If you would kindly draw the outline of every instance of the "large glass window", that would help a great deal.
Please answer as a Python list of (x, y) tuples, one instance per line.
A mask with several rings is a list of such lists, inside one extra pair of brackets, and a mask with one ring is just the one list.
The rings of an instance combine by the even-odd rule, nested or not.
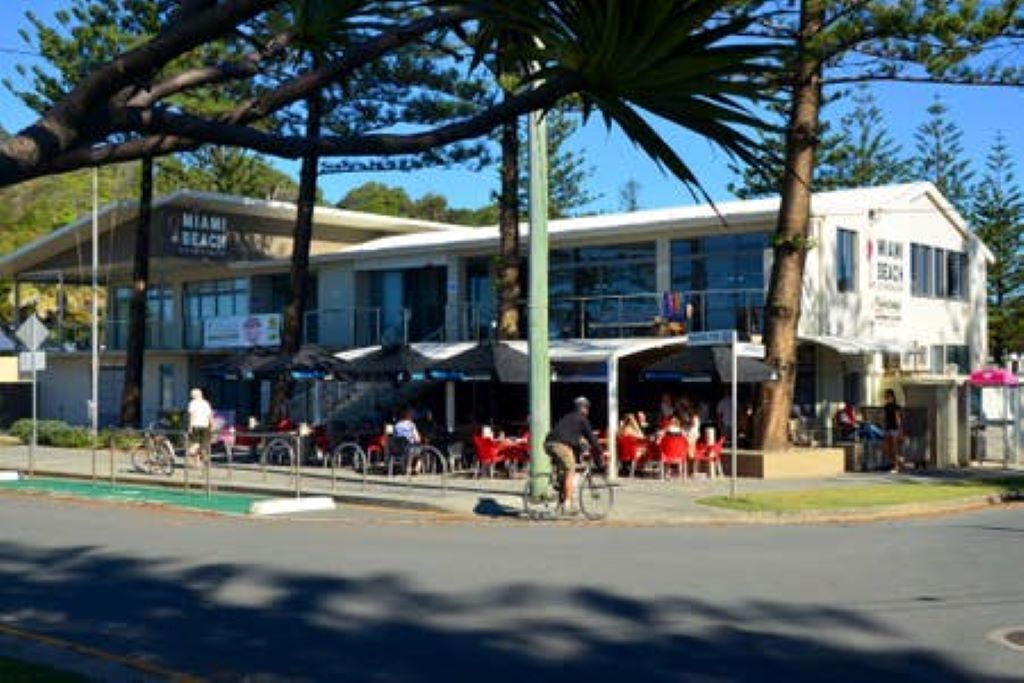
[[(168, 346), (173, 340), (167, 338), (167, 332), (174, 320), (174, 303), (173, 290), (170, 286), (152, 285), (147, 289), (147, 303), (146, 344), (150, 347)], [(106, 322), (107, 338), (106, 342), (109, 348), (122, 349), (126, 348), (129, 325), (132, 291), (131, 287), (119, 287), (114, 290), (114, 295), (110, 303), (109, 317)]]
[(911, 244), (911, 291), (914, 296), (923, 297), (934, 297), (954, 299), (965, 299), (967, 295), (967, 281), (968, 259), (966, 254), (918, 244)]
[(551, 301), (550, 322), (552, 335), (556, 337), (579, 337), (624, 336), (648, 334), (658, 311), (658, 298), (656, 294), (656, 246), (654, 242), (644, 242), (552, 250), (550, 257), (549, 288)]
[(856, 285), (856, 232), (844, 229), (837, 229), (836, 258), (836, 279), (838, 292), (842, 293), (855, 291)]
[(672, 290), (681, 294), (685, 300), (688, 328), (693, 331), (713, 329), (737, 329), (746, 333), (760, 332), (765, 287), (764, 254), (770, 243), (769, 233), (750, 233), (737, 235), (718, 235), (675, 240), (671, 244), (671, 276)]
[(233, 278), (229, 279), (189, 283), (185, 285), (183, 306), (185, 327), (186, 345), (193, 348), (201, 347), (203, 336), (203, 322), (206, 318), (245, 315), (249, 313), (249, 303), (250, 295), (248, 278)]

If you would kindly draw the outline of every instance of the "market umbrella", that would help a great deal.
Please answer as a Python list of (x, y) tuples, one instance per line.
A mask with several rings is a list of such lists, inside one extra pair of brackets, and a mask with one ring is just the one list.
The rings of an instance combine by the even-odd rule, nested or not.
[[(716, 380), (725, 383), (732, 383), (730, 347), (697, 346), (685, 348), (662, 359), (646, 367), (640, 375), (646, 380), (709, 382)], [(778, 374), (775, 368), (760, 360), (742, 356), (737, 359), (738, 383), (758, 383), (777, 380)]]
[(304, 345), (294, 355), (278, 354), (269, 360), (262, 363), (254, 370), (254, 375), (262, 379), (275, 379), (283, 375), (289, 375), (292, 379), (325, 380), (340, 379), (347, 378), (350, 373), (348, 364), (323, 348), (317, 345)]
[(498, 342), (482, 344), (433, 365), (425, 372), (429, 379), (452, 381), (488, 381), (494, 379), (503, 383), (525, 384), (528, 380), (528, 359), (526, 354), (503, 343)]
[(222, 362), (210, 364), (202, 368), (202, 373), (208, 376), (237, 381), (256, 379), (258, 374), (262, 375), (263, 368), (269, 364), (274, 362), (279, 354), (277, 351), (266, 349), (256, 349), (236, 354)]
[(373, 379), (386, 378), (392, 380), (410, 380), (423, 373), (432, 365), (432, 361), (425, 355), (408, 346), (387, 346), (348, 362), (347, 366), (349, 373), (360, 379)]

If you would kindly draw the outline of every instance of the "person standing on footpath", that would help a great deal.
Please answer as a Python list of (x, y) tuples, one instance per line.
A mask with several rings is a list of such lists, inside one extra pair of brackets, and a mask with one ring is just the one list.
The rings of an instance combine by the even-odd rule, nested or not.
[(193, 388), (190, 393), (191, 400), (188, 405), (188, 429), (190, 446), (189, 453), (195, 453), (195, 465), (199, 466), (202, 462), (208, 462), (210, 455), (212, 422), (213, 416), (212, 406), (204, 397), (201, 389)]

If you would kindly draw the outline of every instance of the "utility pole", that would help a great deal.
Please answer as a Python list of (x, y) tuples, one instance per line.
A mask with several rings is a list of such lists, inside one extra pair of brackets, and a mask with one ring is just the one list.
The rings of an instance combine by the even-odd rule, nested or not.
[(538, 486), (546, 488), (552, 465), (544, 449), (544, 440), (550, 429), (550, 367), (548, 335), (548, 194), (547, 130), (543, 112), (534, 111), (528, 115), (529, 144), (529, 242), (528, 309), (529, 387), (531, 449), (530, 469), (531, 492), (534, 496), (546, 494), (546, 490), (538, 490)]
[(99, 248), (98, 244), (99, 234), (99, 176), (98, 167), (94, 167), (92, 181), (92, 230), (91, 239), (92, 243), (91, 266), (91, 396), (89, 407), (89, 413), (92, 441), (93, 481), (96, 477), (96, 442), (98, 434), (98, 396), (99, 366), (99, 325), (98, 284)]

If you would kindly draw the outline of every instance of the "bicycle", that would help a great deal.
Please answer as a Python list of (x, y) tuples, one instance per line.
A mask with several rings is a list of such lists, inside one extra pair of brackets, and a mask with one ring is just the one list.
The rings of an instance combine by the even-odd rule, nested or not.
[(170, 439), (164, 434), (157, 432), (151, 427), (144, 432), (142, 441), (134, 447), (131, 453), (131, 463), (136, 470), (150, 474), (162, 474), (169, 476), (173, 474), (175, 466), (175, 449)]
[[(614, 489), (603, 474), (594, 471), (593, 466), (588, 456), (584, 455), (571, 475), (579, 477), (576, 489), (576, 495), (580, 510), (588, 520), (597, 521), (604, 519), (610, 514), (614, 504)], [(554, 519), (564, 516), (564, 505), (560, 500), (560, 487), (553, 468), (550, 472), (534, 475), (528, 478), (523, 495), (524, 511), (531, 520)], [(547, 485), (542, 488), (547, 492), (538, 498), (532, 494), (534, 480), (543, 483), (545, 479)]]

